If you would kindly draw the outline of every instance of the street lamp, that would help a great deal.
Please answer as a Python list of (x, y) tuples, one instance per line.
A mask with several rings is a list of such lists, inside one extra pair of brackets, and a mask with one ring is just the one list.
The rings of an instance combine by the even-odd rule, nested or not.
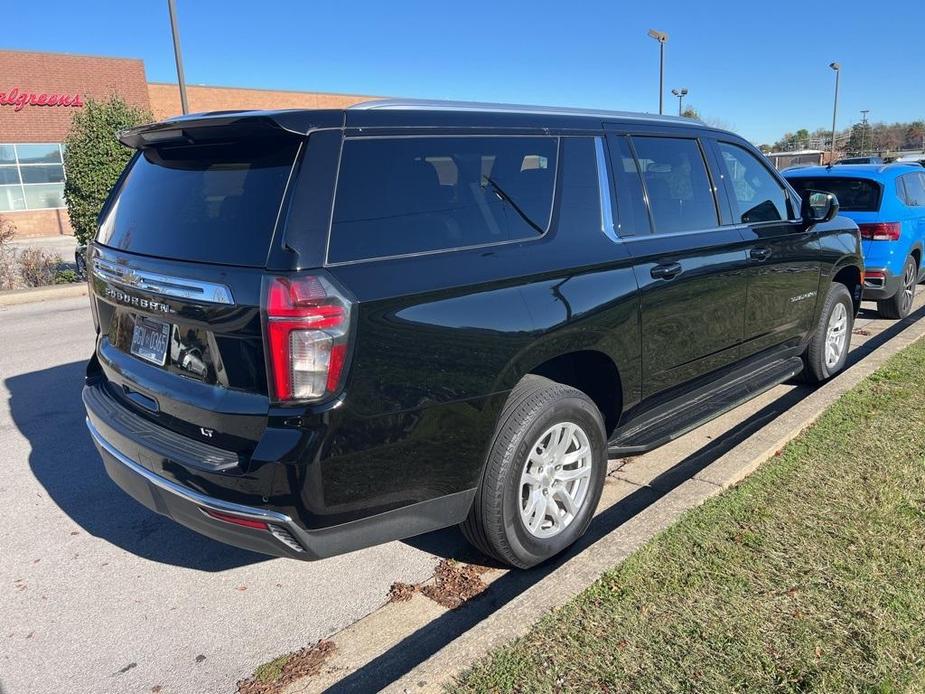
[(658, 41), (660, 46), (659, 73), (659, 115), (663, 114), (664, 68), (664, 47), (668, 40), (668, 34), (664, 32), (660, 32), (651, 28), (648, 32), (648, 36)]
[(867, 141), (868, 123), (868, 119), (867, 115), (870, 110), (868, 109), (864, 109), (860, 111), (862, 115), (863, 130), (862, 135), (862, 150), (861, 154), (863, 155), (867, 153)]
[(173, 41), (181, 104), (181, 108), (183, 115), (187, 114), (189, 110), (183, 66), (179, 34), (176, 17), (176, 13), (175, 0), (168, 0), (168, 8), (170, 20)]
[(672, 94), (679, 99), (678, 114), (680, 117), (682, 114), (682, 107), (683, 97), (688, 94), (688, 89), (683, 87), (678, 89), (672, 89)]
[(835, 89), (833, 109), (832, 129), (831, 154), (830, 163), (833, 163), (835, 159), (835, 145), (836, 123), (839, 87), (840, 69), (841, 68), (840, 64), (836, 62), (833, 62), (828, 66), (835, 71)]

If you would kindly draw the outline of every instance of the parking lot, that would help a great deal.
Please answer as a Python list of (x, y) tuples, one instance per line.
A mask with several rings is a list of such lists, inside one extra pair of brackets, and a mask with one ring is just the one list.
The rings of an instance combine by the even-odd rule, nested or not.
[[(6, 512), (4, 551), (0, 558), (3, 598), (0, 602), (0, 622), (5, 643), (0, 664), (0, 689), (7, 694), (41, 691), (146, 692), (230, 691), (259, 664), (342, 629), (382, 605), (393, 581), (416, 582), (429, 577), (440, 558), (461, 552), (464, 540), (453, 530), (416, 540), (395, 543), (315, 563), (266, 558), (213, 542), (152, 513), (123, 494), (108, 480), (84, 427), (80, 393), (84, 364), (92, 345), (92, 328), (86, 297), (0, 309), (0, 324), (6, 343), (0, 358), (4, 404), (0, 413), (0, 444), (6, 469), (0, 481), (0, 503)], [(718, 456), (801, 398), (809, 389), (788, 382), (652, 454), (614, 463), (610, 480), (624, 491), (663, 484), (678, 462)], [(890, 336), (898, 325), (865, 310), (855, 325), (852, 361)], [(621, 495), (612, 493), (606, 497), (613, 504)]]

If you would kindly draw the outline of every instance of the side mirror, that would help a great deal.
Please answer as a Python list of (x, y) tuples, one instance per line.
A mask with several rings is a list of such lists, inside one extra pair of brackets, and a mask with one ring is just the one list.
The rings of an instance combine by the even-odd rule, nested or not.
[(831, 220), (838, 214), (839, 208), (839, 202), (834, 194), (827, 192), (809, 190), (804, 193), (801, 215), (805, 223), (809, 225), (827, 222)]

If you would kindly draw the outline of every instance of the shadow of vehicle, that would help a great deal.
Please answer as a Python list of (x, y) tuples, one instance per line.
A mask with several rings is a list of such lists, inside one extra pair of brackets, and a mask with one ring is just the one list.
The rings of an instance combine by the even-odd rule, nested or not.
[(87, 532), (145, 559), (202, 571), (220, 571), (265, 560), (270, 558), (213, 541), (149, 510), (128, 496), (110, 480), (86, 429), (84, 411), (80, 395), (84, 379), (85, 362), (80, 361), (6, 378), (5, 384), (10, 394), (10, 410), (13, 422), (30, 444), (29, 464), (34, 475), (61, 510)]

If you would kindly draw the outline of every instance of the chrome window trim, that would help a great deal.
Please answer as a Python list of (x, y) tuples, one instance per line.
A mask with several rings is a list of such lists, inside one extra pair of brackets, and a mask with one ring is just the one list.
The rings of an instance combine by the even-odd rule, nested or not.
[(657, 234), (658, 233), (650, 233), (639, 235), (621, 237), (620, 240), (624, 242), (641, 241), (656, 238), (665, 238), (713, 233), (720, 231), (732, 231), (743, 226), (741, 223), (739, 224), (723, 225), (707, 228)]
[(616, 242), (620, 240), (614, 224), (612, 199), (610, 187), (610, 181), (607, 169), (602, 136), (594, 137), (599, 189), (599, 195), (601, 210), (601, 220), (602, 230), (609, 239)]
[[(432, 134), (410, 135), (356, 136), (344, 137), (341, 142), (341, 148), (338, 158), (338, 168), (335, 178), (335, 187), (325, 248), (325, 255), (323, 267), (327, 268), (398, 259), (419, 257), (468, 250), (501, 246), (517, 243), (532, 243), (546, 238), (551, 230), (558, 194), (558, 188), (562, 151), (562, 141), (565, 136), (544, 134), (447, 134), (436, 132)], [(551, 201), (546, 225), (542, 234), (536, 236), (477, 244), (381, 256), (334, 262), (329, 261), (329, 252), (331, 239), (333, 232), (333, 219), (336, 206), (342, 161), (343, 147), (348, 140), (424, 138), (430, 139), (441, 138), (471, 138), (494, 137), (500, 138), (527, 137), (553, 139), (556, 143), (556, 167), (553, 181)]]
[(164, 296), (193, 300), (205, 303), (235, 305), (230, 288), (223, 284), (167, 275), (120, 266), (98, 258), (92, 262), (92, 274), (101, 280), (128, 288), (140, 290)]

